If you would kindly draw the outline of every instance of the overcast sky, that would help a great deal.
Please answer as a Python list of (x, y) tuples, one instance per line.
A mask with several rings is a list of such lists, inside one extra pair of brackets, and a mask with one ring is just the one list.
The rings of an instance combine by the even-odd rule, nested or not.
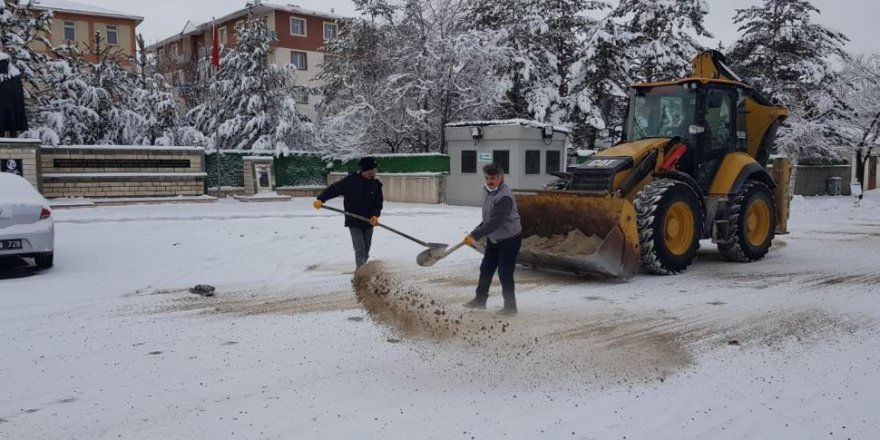
[[(73, 0), (79, 2), (135, 14), (146, 18), (138, 28), (149, 44), (168, 37), (180, 31), (188, 18), (197, 22), (207, 21), (213, 16), (221, 16), (244, 7), (245, 0)], [(815, 20), (847, 35), (850, 39), (847, 49), (854, 52), (880, 52), (880, 41), (874, 31), (880, 18), (880, 0), (815, 0), (811, 2), (823, 12)], [(757, 4), (760, 0), (708, 0), (710, 11), (706, 26), (715, 36), (715, 40), (705, 42), (713, 48), (720, 39), (727, 46), (736, 38), (737, 32), (732, 20), (735, 9)], [(330, 12), (331, 7), (339, 15), (355, 15), (354, 6), (351, 0), (298, 0), (289, 2), (307, 9)], [(284, 0), (276, 0), (268, 3), (284, 4)]]

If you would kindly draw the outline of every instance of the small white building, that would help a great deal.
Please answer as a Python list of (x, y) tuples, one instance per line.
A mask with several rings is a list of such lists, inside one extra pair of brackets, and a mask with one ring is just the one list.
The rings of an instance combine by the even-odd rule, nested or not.
[(447, 124), (446, 129), (447, 150), (450, 156), (450, 172), (446, 180), (446, 203), (453, 205), (480, 206), (483, 199), (483, 181), (482, 167), (491, 163), (499, 163), (505, 170), (505, 182), (513, 189), (531, 190), (540, 189), (558, 178), (549, 173), (565, 171), (565, 143), (570, 130), (529, 120), (516, 119), (512, 120), (459, 122)]

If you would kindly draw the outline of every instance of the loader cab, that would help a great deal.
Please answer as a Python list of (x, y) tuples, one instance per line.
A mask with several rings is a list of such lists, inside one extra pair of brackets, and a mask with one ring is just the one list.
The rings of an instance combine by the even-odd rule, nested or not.
[(679, 162), (679, 170), (695, 178), (704, 191), (708, 190), (723, 158), (729, 153), (746, 150), (745, 105), (746, 96), (742, 88), (727, 82), (707, 82), (692, 80), (679, 82), (636, 86), (631, 89), (625, 133), (628, 142), (649, 138), (668, 138), (679, 137), (689, 150)]

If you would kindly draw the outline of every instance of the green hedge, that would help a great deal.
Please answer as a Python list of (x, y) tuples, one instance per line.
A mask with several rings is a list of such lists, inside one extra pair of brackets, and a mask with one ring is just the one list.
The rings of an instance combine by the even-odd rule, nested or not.
[(322, 186), (326, 184), (326, 177), (330, 169), (328, 166), (328, 161), (316, 155), (296, 155), (292, 156), (274, 158), (274, 165), (276, 185), (281, 187), (288, 186), (306, 186), (311, 185)]
[[(222, 158), (219, 171), (217, 164), (218, 158), (217, 154), (205, 154), (205, 170), (207, 174), (207, 184), (209, 188), (218, 187), (218, 180), (220, 180), (220, 186), (227, 187), (244, 187), (243, 164), (243, 160), (244, 154), (232, 153), (224, 153), (219, 156)], [(220, 175), (223, 179), (218, 179), (218, 170)]]
[(805, 166), (835, 166), (850, 165), (849, 160), (843, 159), (819, 158), (804, 158), (799, 161), (798, 165)]
[[(450, 158), (446, 155), (410, 155), (403, 154), (394, 156), (386, 155), (375, 156), (378, 166), (379, 173), (407, 173), (430, 172), (448, 173), (450, 170)], [(354, 171), (358, 168), (357, 159), (352, 159), (344, 162), (334, 167), (333, 171), (340, 172)]]
[[(276, 185), (280, 187), (298, 186), (325, 185), (328, 172), (348, 172), (358, 169), (357, 159), (343, 161), (326, 159), (319, 155), (305, 153), (274, 158), (274, 165)], [(226, 187), (244, 187), (243, 164), (243, 157), (259, 155), (255, 153), (236, 151), (222, 153), (219, 171), (217, 165), (218, 155), (214, 153), (206, 153), (205, 160), (208, 187), (216, 187), (219, 179), (220, 185)], [(381, 173), (450, 172), (450, 157), (445, 155), (402, 155), (381, 155), (375, 157)]]

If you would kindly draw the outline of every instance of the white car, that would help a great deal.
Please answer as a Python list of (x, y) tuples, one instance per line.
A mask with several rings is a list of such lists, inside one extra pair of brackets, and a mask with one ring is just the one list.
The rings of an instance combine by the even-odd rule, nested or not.
[(48, 202), (28, 181), (21, 177), (10, 173), (0, 173), (0, 256), (17, 256), (34, 258), (37, 268), (46, 269), (52, 267), (54, 258), (54, 224)]

